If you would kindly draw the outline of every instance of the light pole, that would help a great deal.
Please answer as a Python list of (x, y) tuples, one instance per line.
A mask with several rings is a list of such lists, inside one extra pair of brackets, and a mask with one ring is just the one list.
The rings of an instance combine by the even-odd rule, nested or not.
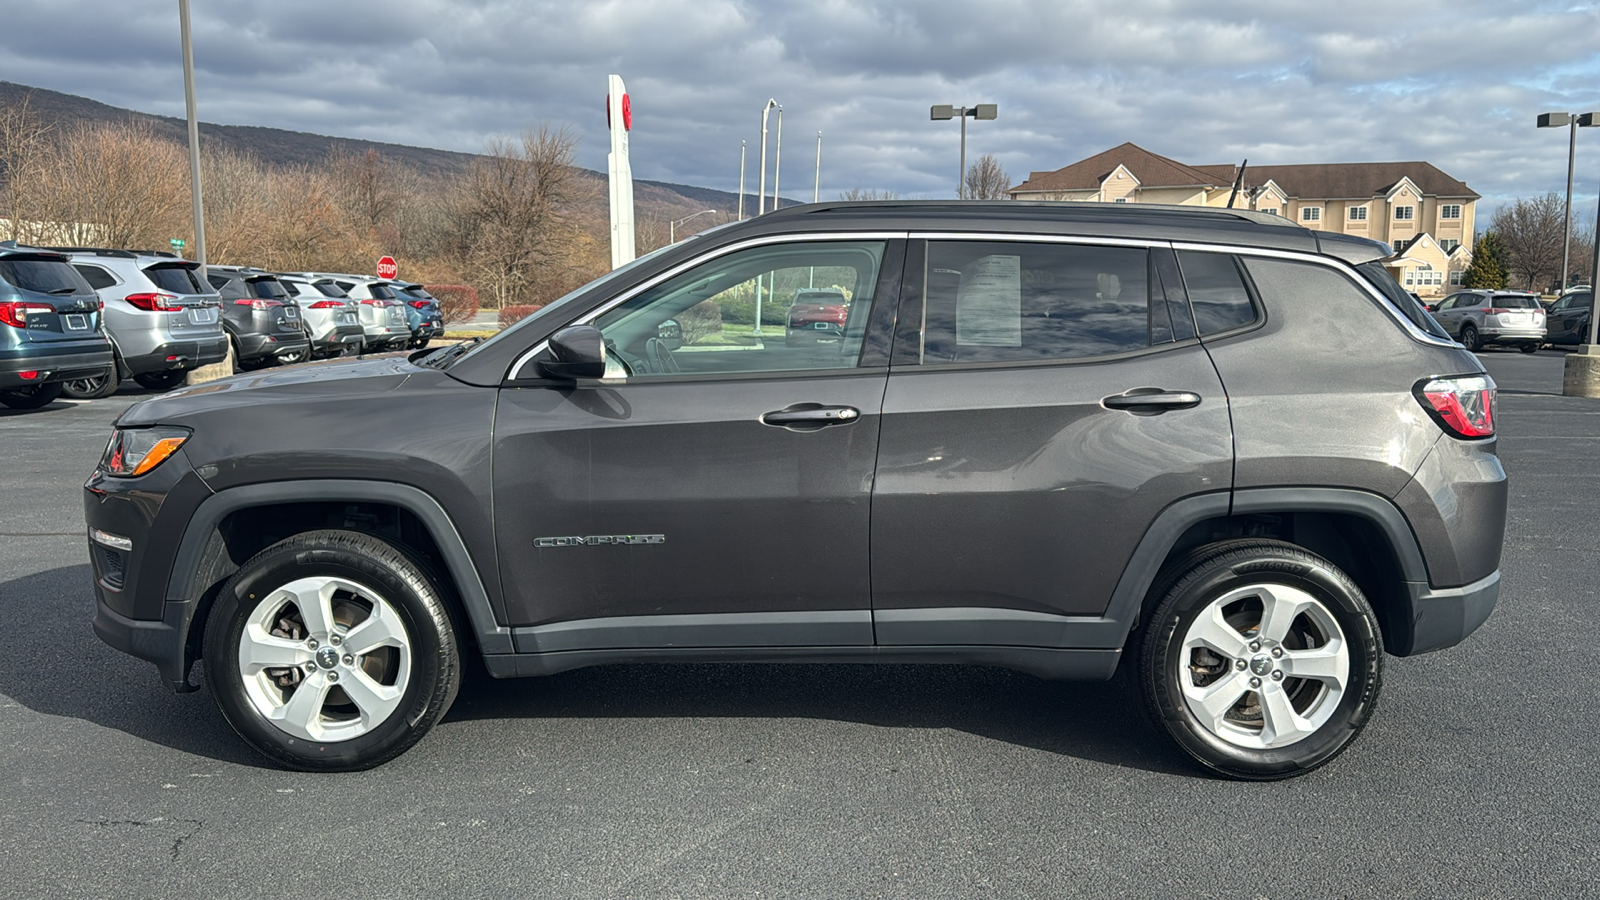
[(760, 174), (758, 180), (758, 216), (765, 212), (765, 181), (766, 171), (765, 167), (767, 139), (767, 123), (770, 110), (778, 106), (776, 99), (769, 99), (763, 109), (761, 116)]
[(783, 114), (783, 108), (780, 104), (778, 108), (774, 174), (773, 210), (777, 210), (779, 203), (779, 181), (781, 174), (781, 145)]
[(746, 141), (742, 140), (741, 145), (739, 189), (738, 212), (738, 221), (744, 221), (745, 177)]
[(965, 150), (966, 118), (970, 116), (979, 120), (993, 120), (997, 118), (997, 104), (980, 104), (973, 107), (946, 105), (935, 105), (930, 108), (930, 120), (946, 120), (959, 117), (961, 122), (960, 167), (958, 178), (958, 199), (964, 199), (965, 165)]
[(684, 217), (675, 221), (669, 222), (669, 244), (675, 243), (675, 227), (680, 224), (683, 224), (697, 217), (708, 214), (713, 214), (718, 211), (714, 209), (706, 209)]
[(820, 161), (822, 146), (822, 131), (818, 130), (817, 135), (816, 162), (813, 203), (819, 202), (820, 176)]
[(1563, 255), (1560, 285), (1562, 291), (1568, 286), (1569, 274), (1571, 211), (1574, 171), (1576, 130), (1580, 126), (1585, 127), (1600, 124), (1600, 116), (1595, 113), (1578, 114), (1564, 113), (1548, 113), (1537, 116), (1537, 127), (1541, 128), (1569, 126), (1569, 151), (1563, 225)]
[(207, 274), (207, 260), (204, 224), (197, 116), (193, 72), (193, 59), (188, 0), (179, 0), (180, 26), (190, 160), (192, 210), (199, 275), (203, 284)]

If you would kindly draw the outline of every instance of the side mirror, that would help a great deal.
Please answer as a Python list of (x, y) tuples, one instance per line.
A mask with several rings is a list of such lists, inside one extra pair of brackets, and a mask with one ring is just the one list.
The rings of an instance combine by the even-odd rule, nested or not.
[(548, 347), (554, 359), (540, 362), (539, 367), (541, 373), (547, 377), (565, 380), (575, 380), (579, 378), (599, 378), (604, 376), (606, 367), (606, 352), (603, 337), (600, 331), (592, 325), (575, 325), (559, 330), (548, 339)]

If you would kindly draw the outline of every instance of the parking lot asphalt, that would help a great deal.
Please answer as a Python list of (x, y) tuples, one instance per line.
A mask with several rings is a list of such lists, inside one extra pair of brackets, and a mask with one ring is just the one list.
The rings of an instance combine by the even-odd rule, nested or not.
[(410, 753), (375, 771), (335, 776), (286, 772), (263, 762), (232, 734), (206, 693), (168, 694), (150, 666), (101, 645), (90, 629), (93, 605), (79, 494), (117, 416), (139, 393), (0, 416), (0, 830), (0, 897), (909, 897), (1576, 897), (1600, 894), (1599, 705), (1600, 401), (1560, 396), (1562, 353), (1482, 355), (1500, 386), (1500, 452), (1512, 481), (1500, 607), (1483, 629), (1454, 650), (1385, 662), (1385, 688), (1371, 726), (1341, 759), (1290, 783), (1240, 784), (1204, 776), (1158, 738), (1126, 684), (1051, 683), (1000, 670), (943, 666), (614, 666), (514, 682), (472, 676), (447, 719)]

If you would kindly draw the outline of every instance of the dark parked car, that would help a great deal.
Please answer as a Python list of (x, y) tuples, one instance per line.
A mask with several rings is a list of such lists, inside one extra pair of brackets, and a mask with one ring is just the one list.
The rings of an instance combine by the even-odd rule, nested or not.
[(302, 362), (310, 357), (310, 342), (303, 329), (299, 307), (273, 274), (254, 268), (207, 266), (209, 282), (220, 292), (225, 329), (233, 343), (236, 360), (241, 368), (254, 368), (264, 364)]
[[(288, 767), (327, 770), (369, 768), (399, 755), (441, 719), (461, 685), (463, 654), (477, 655), (494, 677), (533, 676), (610, 662), (803, 661), (997, 664), (1052, 678), (1104, 679), (1126, 665), (1156, 723), (1199, 763), (1238, 778), (1275, 779), (1313, 770), (1342, 752), (1366, 724), (1378, 698), (1384, 656), (1426, 653), (1459, 643), (1489, 616), (1497, 599), (1508, 489), (1495, 450), (1495, 383), (1382, 269), (1389, 246), (1246, 211), (1115, 204), (884, 202), (799, 205), (700, 235), (618, 268), (482, 343), (216, 382), (146, 401), (124, 413), (85, 494), (101, 638), (157, 665), (168, 686), (187, 691), (196, 659), (227, 722), (255, 748)], [(758, 279), (793, 285), (813, 272), (852, 296), (837, 343), (729, 342), (717, 317), (744, 314)]]
[(21, 409), (41, 408), (59, 397), (67, 380), (104, 372), (113, 364), (112, 346), (101, 328), (101, 300), (63, 254), (18, 246), (10, 241), (0, 244), (0, 405)]
[(445, 331), (439, 301), (420, 284), (396, 281), (391, 285), (400, 300), (406, 304), (408, 324), (412, 332), (411, 348), (424, 348), (434, 339), (442, 336)]
[(1588, 343), (1593, 309), (1593, 294), (1590, 290), (1564, 294), (1556, 301), (1548, 313), (1546, 342), (1558, 346), (1572, 346)]

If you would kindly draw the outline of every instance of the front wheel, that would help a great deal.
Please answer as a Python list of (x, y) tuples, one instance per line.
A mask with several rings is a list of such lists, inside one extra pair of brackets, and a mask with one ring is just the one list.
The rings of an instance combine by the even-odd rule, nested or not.
[(1323, 765), (1345, 750), (1369, 719), (1381, 686), (1381, 643), (1374, 614), (1355, 582), (1325, 559), (1290, 544), (1262, 540), (1238, 540), (1202, 548), (1177, 565), (1146, 632), (1141, 657), (1141, 680), (1148, 709), (1178, 746), (1202, 764), (1225, 775), (1246, 780), (1276, 780), (1302, 774)]
[(53, 402), (62, 394), (64, 387), (63, 382), (52, 382), (33, 386), (0, 390), (0, 404), (10, 408), (28, 410), (41, 408)]
[(145, 389), (156, 392), (166, 392), (186, 383), (187, 370), (168, 370), (166, 371), (135, 374), (133, 377), (135, 382)]
[(446, 606), (425, 566), (397, 547), (371, 535), (327, 529), (298, 535), (277, 543), (253, 557), (223, 586), (207, 623), (204, 641), (205, 677), (226, 720), (254, 749), (288, 767), (306, 770), (346, 771), (370, 768), (394, 758), (416, 743), (445, 714), (461, 682), (459, 651)]

